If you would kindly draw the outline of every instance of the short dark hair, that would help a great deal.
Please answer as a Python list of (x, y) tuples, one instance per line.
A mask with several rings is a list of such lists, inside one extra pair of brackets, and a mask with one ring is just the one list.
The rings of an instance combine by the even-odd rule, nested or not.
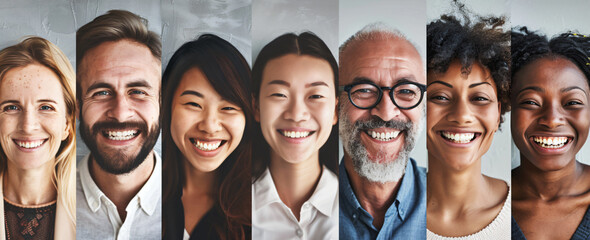
[[(480, 64), (489, 70), (497, 89), (497, 95), (498, 99), (501, 104), (501, 115), (510, 110), (509, 94), (510, 88), (510, 32), (502, 28), (506, 21), (506, 16), (479, 16), (469, 13), (464, 4), (454, 1), (462, 20), (451, 14), (447, 14), (443, 15), (438, 19), (431, 22), (427, 25), (427, 72), (442, 73), (447, 71), (452, 61), (458, 60), (462, 66), (462, 73), (469, 74), (474, 62)], [(475, 23), (470, 19), (470, 15), (474, 15)]]
[[(330, 64), (334, 77), (334, 85), (338, 86), (337, 82), (338, 76), (338, 65), (328, 46), (317, 36), (311, 32), (304, 32), (298, 35), (291, 33), (284, 34), (276, 38), (262, 48), (252, 68), (252, 88), (255, 101), (258, 101), (262, 81), (263, 71), (269, 61), (283, 56), (288, 54), (305, 55), (325, 60)], [(253, 149), (253, 160), (252, 168), (254, 181), (258, 179), (270, 164), (270, 147), (263, 137), (261, 131), (260, 124), (255, 125)], [(321, 163), (333, 172), (337, 174), (338, 170), (338, 133), (337, 125), (333, 125), (328, 141), (320, 148), (319, 158)], [(335, 86), (335, 94), (338, 90)]]
[[(250, 86), (251, 74), (250, 68), (247, 62), (237, 49), (228, 42), (212, 34), (203, 34), (197, 39), (183, 44), (172, 56), (162, 76), (163, 104), (161, 110), (162, 135), (163, 183), (163, 206), (174, 204), (176, 199), (180, 198), (186, 178), (182, 162), (182, 154), (171, 137), (172, 105), (174, 95), (185, 73), (189, 70), (195, 68), (200, 69), (208, 81), (219, 95), (224, 99), (239, 106), (244, 112), (246, 123), (243, 136), (238, 146), (216, 170), (217, 184), (214, 188), (217, 192), (213, 197), (216, 202), (213, 209), (217, 214), (224, 217), (215, 219), (214, 229), (222, 239), (240, 239), (249, 238), (248, 234), (251, 223), (251, 166), (252, 148), (251, 130), (254, 119)], [(165, 216), (174, 213), (164, 211), (164, 219), (171, 219)], [(165, 227), (163, 231), (170, 231)]]
[(558, 35), (549, 40), (545, 35), (536, 32), (530, 31), (525, 27), (517, 27), (512, 30), (512, 77), (524, 66), (538, 59), (548, 57), (562, 57), (570, 61), (576, 65), (585, 76), (588, 81), (590, 81), (590, 66), (588, 66), (590, 61), (590, 36), (569, 31)]

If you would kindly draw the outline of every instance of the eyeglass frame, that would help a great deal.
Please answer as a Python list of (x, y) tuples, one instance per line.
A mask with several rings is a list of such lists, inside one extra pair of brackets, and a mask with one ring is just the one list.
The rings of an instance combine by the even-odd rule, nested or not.
[[(362, 82), (358, 82), (338, 87), (339, 91), (343, 91), (347, 92), (348, 98), (352, 105), (359, 109), (371, 109), (375, 107), (379, 104), (382, 99), (384, 90), (389, 90), (389, 95), (392, 102), (396, 107), (400, 109), (407, 110), (412, 109), (416, 107), (421, 103), (425, 93), (427, 89), (427, 86), (423, 84), (411, 81), (403, 81), (398, 83), (391, 87), (386, 87), (380, 86), (370, 81), (364, 81)], [(350, 91), (351, 91), (353, 87), (362, 84), (367, 84), (372, 85), (378, 89), (379, 89), (379, 94), (376, 102), (372, 105), (368, 107), (361, 107), (355, 104), (352, 99)], [(399, 86), (409, 84), (416, 85), (420, 90), (421, 94), (420, 98), (416, 104), (410, 107), (401, 107), (395, 102), (393, 94), (394, 94), (392, 90)]]

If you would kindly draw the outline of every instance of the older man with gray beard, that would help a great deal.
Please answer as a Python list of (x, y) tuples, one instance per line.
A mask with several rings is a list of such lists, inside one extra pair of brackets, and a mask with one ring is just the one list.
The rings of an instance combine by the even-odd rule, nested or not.
[(341, 93), (339, 101), (340, 133), (344, 148), (344, 157), (340, 166), (340, 239), (426, 239), (426, 177), (425, 170), (417, 166), (415, 161), (408, 156), (414, 146), (424, 114), (423, 98), (426, 90), (426, 82), (424, 66), (417, 50), (402, 34), (382, 24), (373, 24), (367, 26), (346, 41), (340, 48), (340, 77), (339, 81)]

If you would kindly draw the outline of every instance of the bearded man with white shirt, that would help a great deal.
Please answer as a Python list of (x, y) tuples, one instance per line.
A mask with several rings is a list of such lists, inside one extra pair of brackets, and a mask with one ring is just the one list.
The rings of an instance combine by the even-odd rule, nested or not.
[(128, 11), (112, 10), (80, 28), (77, 32), (77, 98), (81, 136), (91, 153), (78, 162), (77, 185), (77, 239), (161, 239), (161, 159), (153, 150), (159, 134), (159, 120), (161, 73), (161, 42), (157, 34), (148, 30), (146, 20)]

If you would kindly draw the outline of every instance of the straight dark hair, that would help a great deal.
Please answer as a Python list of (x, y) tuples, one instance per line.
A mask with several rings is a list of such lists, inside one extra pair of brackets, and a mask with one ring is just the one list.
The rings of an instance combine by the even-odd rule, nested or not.
[[(329, 48), (321, 39), (311, 32), (304, 32), (298, 35), (291, 33), (284, 34), (278, 37), (266, 45), (260, 52), (252, 68), (252, 86), (254, 98), (257, 106), (259, 97), (262, 80), (263, 71), (269, 61), (290, 54), (295, 54), (301, 56), (309, 56), (321, 59), (327, 61), (333, 70), (336, 99), (338, 95), (337, 92), (338, 67), (337, 63)], [(256, 181), (270, 164), (270, 147), (262, 135), (260, 124), (254, 126), (253, 159), (252, 171), (253, 181)], [(337, 124), (332, 127), (330, 135), (325, 144), (320, 148), (319, 157), (320, 163), (338, 175), (338, 126)]]
[[(243, 110), (246, 120), (245, 130), (240, 144), (216, 170), (217, 180), (218, 185), (212, 187), (217, 191), (213, 197), (215, 203), (213, 210), (225, 217), (221, 219), (217, 218), (211, 225), (222, 239), (250, 239), (251, 213), (251, 173), (250, 169), (251, 165), (251, 125), (254, 121), (251, 93), (251, 72), (248, 63), (235, 47), (228, 42), (217, 36), (210, 34), (204, 34), (196, 40), (185, 43), (174, 54), (170, 60), (164, 72), (162, 80), (163, 90), (163, 105), (161, 113), (163, 156), (163, 205), (167, 206), (180, 198), (186, 179), (183, 169), (183, 159), (182, 154), (171, 137), (171, 106), (174, 95), (182, 78), (187, 71), (193, 68), (199, 68), (218, 94), (224, 99), (239, 106)], [(167, 219), (166, 215), (173, 214), (165, 211), (163, 219)]]

